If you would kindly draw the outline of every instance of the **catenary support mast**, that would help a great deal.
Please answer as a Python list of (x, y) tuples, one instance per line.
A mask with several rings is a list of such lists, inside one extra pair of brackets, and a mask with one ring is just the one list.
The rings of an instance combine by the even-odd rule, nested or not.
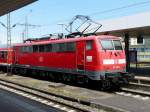
[[(7, 56), (7, 63), (9, 63), (9, 58), (12, 58), (8, 56), (11, 56), (9, 54), (11, 51), (10, 52), (11, 48), (10, 50), (11, 46), (11, 26), (10, 13), (8, 13), (7, 16), (7, 47), (8, 51)], [(12, 66), (10, 62), (10, 66), (7, 66), (7, 75), (12, 75)]]

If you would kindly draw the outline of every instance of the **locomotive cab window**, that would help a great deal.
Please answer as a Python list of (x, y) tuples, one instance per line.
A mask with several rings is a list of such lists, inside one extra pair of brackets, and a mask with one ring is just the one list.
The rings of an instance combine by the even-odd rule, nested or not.
[(121, 40), (113, 40), (114, 46), (116, 51), (117, 50), (123, 50), (122, 45), (120, 41)]
[(6, 51), (4, 51), (3, 58), (7, 59), (8, 52)]
[(86, 50), (92, 50), (93, 44), (93, 40), (90, 40), (86, 41)]
[(102, 40), (100, 41), (101, 43), (103, 51), (104, 50), (114, 50), (114, 48), (112, 40)]
[(123, 50), (122, 45), (120, 41), (121, 40), (101, 40), (100, 42), (103, 50)]

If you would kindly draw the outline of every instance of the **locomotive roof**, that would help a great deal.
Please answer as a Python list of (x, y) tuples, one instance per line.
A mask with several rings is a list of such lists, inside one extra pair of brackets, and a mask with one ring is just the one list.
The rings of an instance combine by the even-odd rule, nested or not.
[(119, 37), (107, 35), (102, 35), (98, 36), (93, 36), (81, 37), (77, 38), (79, 37), (75, 38), (71, 38), (57, 39), (44, 40), (36, 42), (32, 41), (27, 43), (23, 43), (14, 45), (15, 46), (21, 46), (36, 45), (40, 45), (52, 43), (60, 43), (69, 42), (73, 42), (85, 40), (89, 40), (100, 39), (121, 39)]

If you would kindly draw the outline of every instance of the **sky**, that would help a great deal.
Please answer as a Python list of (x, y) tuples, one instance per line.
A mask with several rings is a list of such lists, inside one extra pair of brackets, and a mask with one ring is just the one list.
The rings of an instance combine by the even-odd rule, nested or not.
[[(60, 33), (62, 30), (61, 26), (57, 24), (61, 24), (60, 23), (66, 24), (76, 15), (86, 15), (90, 16), (93, 20), (97, 21), (102, 20), (117, 18), (121, 17), (135, 14), (150, 11), (150, 2), (143, 4), (131, 7), (116, 10), (112, 11), (107, 11), (107, 10), (118, 8), (126, 6), (133, 4), (142, 2), (146, 1), (150, 1), (150, 0), (40, 0), (36, 2), (20, 9), (12, 12), (11, 15), (11, 25), (13, 25), (17, 23), (24, 24), (25, 22), (25, 17), (29, 18), (28, 19), (28, 23), (34, 25), (40, 25), (40, 27), (29, 27), (29, 33), (28, 38), (38, 38), (48, 34), (55, 33)], [(22, 42), (22, 33), (26, 27), (18, 25), (16, 27), (12, 28), (12, 43), (18, 43)], [(7, 41), (6, 35), (7, 33), (6, 29), (2, 26), (0, 26), (0, 44), (5, 44)], [(0, 17), (0, 21), (5, 24), (6, 24), (6, 15)], [(105, 14), (103, 11), (106, 11)]]

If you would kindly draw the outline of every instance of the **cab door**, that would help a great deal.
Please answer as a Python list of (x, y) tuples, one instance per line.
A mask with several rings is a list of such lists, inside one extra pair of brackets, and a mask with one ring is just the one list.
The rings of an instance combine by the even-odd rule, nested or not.
[(77, 44), (76, 56), (77, 60), (76, 58), (77, 62), (77, 70), (79, 70), (84, 71), (85, 69), (85, 43), (86, 45), (85, 41), (78, 41)]

